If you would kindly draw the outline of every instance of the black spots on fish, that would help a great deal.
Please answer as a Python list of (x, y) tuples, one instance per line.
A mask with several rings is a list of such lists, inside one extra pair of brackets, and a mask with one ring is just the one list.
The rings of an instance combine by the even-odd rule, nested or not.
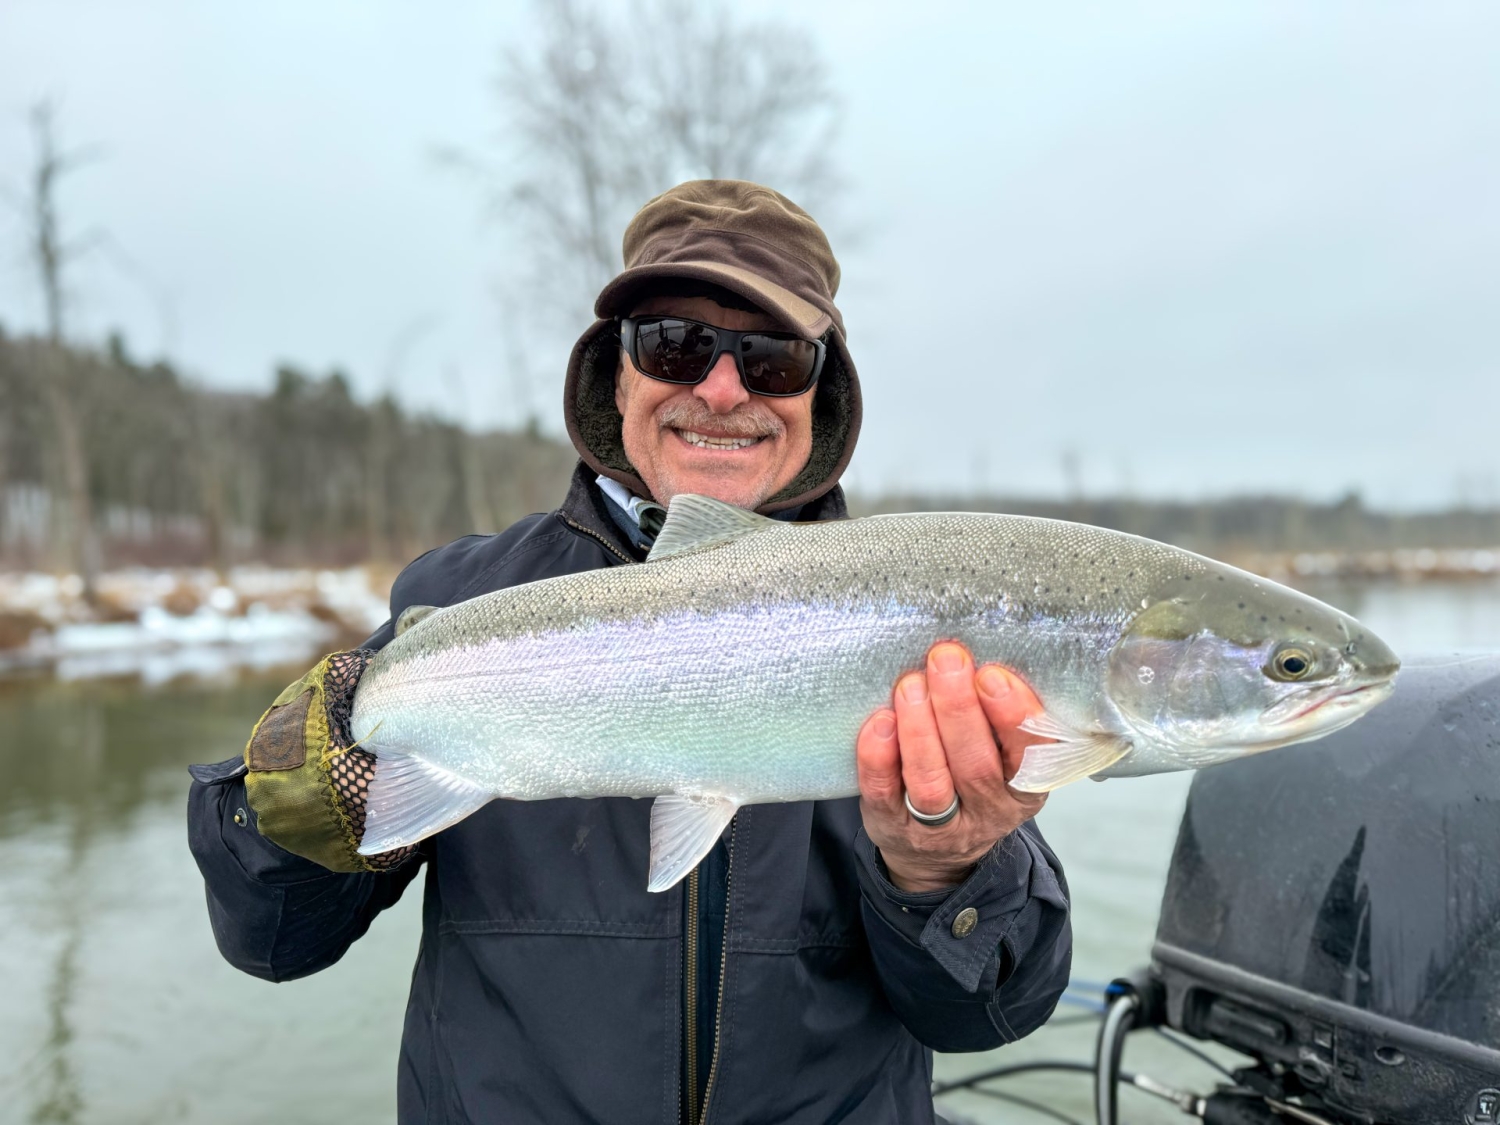
[(1225, 581), (1225, 577), (1223, 575), (1219, 575), (1217, 579), (1217, 580), (1221, 582)]
[(1183, 577), (1183, 581), (1191, 581), (1193, 576), (1189, 574), (1185, 574)]
[(1260, 621), (1264, 623), (1268, 621), (1268, 615), (1260, 615)]
[(1246, 609), (1246, 603), (1242, 602), (1237, 603), (1237, 608), (1241, 610)]

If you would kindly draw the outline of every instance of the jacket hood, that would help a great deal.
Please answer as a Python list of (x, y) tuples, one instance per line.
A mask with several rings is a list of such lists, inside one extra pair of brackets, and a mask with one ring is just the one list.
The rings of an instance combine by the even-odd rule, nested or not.
[(650, 493), (625, 454), (614, 391), (620, 356), (619, 323), (641, 296), (676, 279), (720, 286), (771, 315), (790, 332), (826, 343), (827, 356), (813, 395), (812, 447), (808, 462), (791, 483), (756, 509), (764, 515), (805, 504), (833, 489), (851, 459), (860, 429), (862, 406), (857, 374), (847, 348), (841, 315), (834, 304), (840, 273), (823, 232), (805, 211), (771, 189), (741, 181), (691, 181), (648, 202), (626, 230), (623, 250), (626, 269), (605, 287), (594, 305), (598, 320), (583, 334), (572, 351), (564, 389), (564, 415), (570, 439), (588, 467), (642, 496)]

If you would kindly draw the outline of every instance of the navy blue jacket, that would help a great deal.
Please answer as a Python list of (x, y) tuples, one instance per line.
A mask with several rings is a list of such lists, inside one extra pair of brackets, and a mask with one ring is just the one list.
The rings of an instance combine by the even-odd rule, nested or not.
[[(420, 858), (384, 874), (335, 874), (275, 846), (233, 816), (245, 804), (240, 760), (195, 769), (189, 808), (190, 841), (207, 886), (208, 910), (221, 952), (237, 968), (274, 982), (310, 974), (334, 963), (425, 866), (424, 930), (406, 1016), (398, 1081), (400, 1123), (680, 1123), (683, 1107), (685, 920), (682, 885), (660, 894), (647, 893), (650, 801), (612, 799), (494, 802), (423, 844)], [(891, 885), (862, 827), (857, 799), (742, 807), (731, 830), (715, 1057), (705, 1120), (716, 1123), (931, 1122), (931, 1051), (982, 1051), (1018, 1039), (1045, 1022), (1067, 982), (1071, 950), (1066, 885), (1057, 861), (1032, 823), (1000, 842), (964, 884), (949, 892), (908, 894)], [(499, 535), (465, 537), (419, 558), (398, 577), (391, 598), (392, 619), (409, 604), (445, 605), (527, 581), (635, 561), (588, 473), (581, 471), (560, 510), (526, 518)], [(842, 515), (838, 490), (811, 504), (804, 519)], [(952, 922), (968, 906), (978, 910), (978, 925), (957, 937)], [(369, 642), (378, 648), (394, 635), (389, 622)]]

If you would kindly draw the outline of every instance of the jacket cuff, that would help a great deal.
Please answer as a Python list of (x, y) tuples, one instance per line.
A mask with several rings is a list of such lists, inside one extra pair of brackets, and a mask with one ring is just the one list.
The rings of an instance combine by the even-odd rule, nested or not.
[(1034, 882), (1050, 883), (1054, 890), (1058, 884), (1045, 858), (1036, 852), (1026, 832), (1018, 830), (995, 844), (965, 881), (950, 890), (915, 893), (903, 891), (890, 882), (875, 846), (862, 827), (855, 841), (863, 893), (882, 919), (909, 943), (925, 949), (964, 990), (993, 992), (1000, 984), (1002, 946), (1009, 966), (1016, 963), (1015, 951), (1005, 945), (1018, 916), (1032, 896)]
[(249, 800), (244, 783), (247, 771), (242, 757), (237, 756), (222, 762), (190, 766), (189, 771), (202, 788), (203, 799), (207, 802), (204, 829), (217, 832), (217, 840), (249, 881), (270, 886), (286, 886), (335, 876), (334, 872), (311, 860), (285, 850), (260, 831), (256, 812)]

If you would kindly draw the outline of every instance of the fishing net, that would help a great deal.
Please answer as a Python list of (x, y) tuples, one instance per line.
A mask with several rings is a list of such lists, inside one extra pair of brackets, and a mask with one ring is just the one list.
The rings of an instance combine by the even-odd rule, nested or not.
[[(350, 726), (354, 690), (360, 677), (374, 654), (374, 649), (358, 649), (334, 655), (328, 660), (324, 681), (324, 694), (329, 732), (329, 745), (335, 747), (349, 746), (353, 742)], [(358, 747), (353, 747), (333, 758), (330, 768), (330, 776), (351, 823), (355, 839), (362, 840), (364, 830), (368, 789), (375, 776), (376, 756)], [(412, 845), (365, 858), (371, 868), (383, 871), (393, 869), (416, 852), (416, 846)]]

